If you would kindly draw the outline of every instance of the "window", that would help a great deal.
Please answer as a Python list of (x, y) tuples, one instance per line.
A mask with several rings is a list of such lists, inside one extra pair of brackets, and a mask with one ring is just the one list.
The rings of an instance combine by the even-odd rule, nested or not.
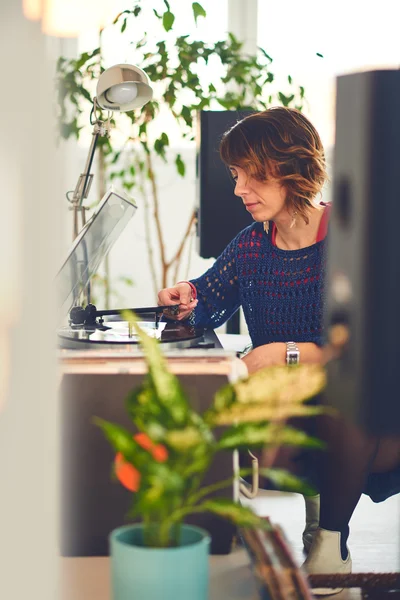
[(395, 15), (396, 3), (391, 0), (383, 0), (373, 3), (360, 0), (337, 0), (329, 2), (318, 0), (308, 0), (302, 3), (292, 0), (287, 0), (283, 3), (269, 0), (258, 0), (258, 43), (273, 57), (273, 73), (280, 73), (280, 79), (276, 82), (285, 85), (284, 79), (289, 73), (299, 85), (304, 85), (308, 102), (303, 110), (311, 119), (321, 134), (325, 146), (329, 149), (334, 144), (335, 94), (335, 76), (354, 71), (393, 67), (397, 68), (400, 63), (400, 46), (398, 42), (398, 22)]

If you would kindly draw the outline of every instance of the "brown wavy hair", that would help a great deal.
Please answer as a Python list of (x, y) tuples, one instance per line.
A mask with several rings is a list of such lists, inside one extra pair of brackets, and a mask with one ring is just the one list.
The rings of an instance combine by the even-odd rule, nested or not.
[(286, 202), (289, 210), (295, 211), (308, 223), (308, 211), (317, 195), (321, 193), (322, 187), (328, 178), (323, 146), (319, 134), (307, 118), (297, 109), (282, 107), (274, 107), (264, 111), (252, 114), (239, 121), (223, 135), (220, 145), (220, 155), (225, 164), (241, 166), (249, 176), (259, 181), (266, 181), (270, 175), (279, 180), (287, 192)]

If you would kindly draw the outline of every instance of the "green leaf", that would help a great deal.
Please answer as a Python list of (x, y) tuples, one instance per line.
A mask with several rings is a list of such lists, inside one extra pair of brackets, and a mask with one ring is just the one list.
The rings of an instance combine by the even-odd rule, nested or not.
[(281, 491), (293, 492), (300, 493), (304, 495), (313, 495), (317, 493), (315, 489), (307, 483), (283, 469), (266, 468), (262, 468), (258, 470), (260, 475), (267, 478)]
[(278, 366), (269, 367), (256, 372), (247, 379), (233, 384), (229, 384), (217, 391), (214, 400), (214, 405), (205, 418), (214, 425), (256, 421), (282, 420), (294, 416), (318, 414), (326, 411), (327, 407), (317, 407), (303, 405), (306, 401), (322, 391), (326, 383), (326, 376), (323, 367), (319, 365), (303, 364), (296, 367)]
[(186, 484), (185, 480), (180, 473), (166, 463), (161, 464), (154, 461), (150, 463), (145, 475), (141, 479), (139, 491), (135, 497), (133, 505), (132, 516), (139, 515), (142, 519), (144, 514), (150, 514), (157, 515), (156, 521), (160, 520), (166, 522), (171, 511), (177, 508), (184, 493)]
[[(167, 494), (181, 494), (183, 491), (185, 486), (185, 482), (182, 476), (171, 468), (165, 463), (153, 463), (150, 468), (148, 480), (151, 492), (158, 497), (153, 499), (161, 500), (162, 505), (163, 496)], [(160, 496), (157, 495), (161, 492)]]
[(227, 110), (230, 110), (235, 109), (236, 105), (236, 101), (234, 100), (229, 100), (217, 99), (218, 103)]
[(175, 430), (171, 430), (166, 433), (165, 440), (166, 444), (170, 447), (179, 452), (186, 452), (197, 446), (204, 441), (199, 431), (194, 427), (187, 426), (185, 429)]
[(134, 286), (134, 280), (132, 278), (125, 276), (121, 276), (120, 279), (121, 283), (122, 282), (126, 285), (130, 286)]
[(238, 51), (242, 48), (243, 44), (243, 42), (239, 42), (235, 35), (231, 32), (228, 32), (228, 37), (230, 41), (231, 45), (231, 49), (234, 51)]
[(149, 371), (148, 380), (154, 388), (154, 397), (157, 401), (168, 413), (176, 427), (184, 426), (187, 423), (189, 415), (189, 403), (182, 389), (179, 379), (173, 374), (169, 370), (167, 362), (162, 353), (159, 342), (145, 333), (138, 324), (138, 320), (132, 312), (128, 311), (122, 311), (123, 318), (131, 323), (135, 330), (143, 350)]
[(121, 33), (123, 33), (126, 29), (127, 25), (127, 21), (126, 17), (123, 21), (121, 28)]
[(146, 135), (147, 133), (147, 123), (145, 122), (143, 123), (141, 123), (139, 127), (139, 136), (143, 135), (142, 134)]
[(134, 465), (140, 470), (146, 469), (154, 460), (150, 452), (144, 449), (134, 440), (132, 432), (130, 432), (121, 426), (96, 417), (92, 421), (101, 428), (104, 434), (115, 451), (121, 453), (127, 461)]
[(215, 86), (211, 83), (210, 85), (209, 83), (209, 91), (210, 93), (215, 92), (216, 92), (216, 90)]
[(69, 123), (62, 123), (61, 126), (61, 130), (60, 132), (63, 139), (68, 139), (72, 136), (76, 137), (77, 139), (79, 138), (79, 134), (81, 127), (78, 127), (78, 123), (77, 119), (75, 119)]
[(157, 154), (162, 157), (165, 162), (166, 160), (165, 144), (161, 136), (161, 138), (156, 139), (154, 143), (154, 149), (156, 153)]
[(289, 74), (288, 76), (288, 80), (289, 84), (292, 84), (292, 78)]
[(186, 124), (190, 127), (192, 126), (193, 120), (191, 113), (191, 112), (188, 106), (182, 105), (181, 115), (185, 121)]
[(121, 154), (121, 151), (116, 151), (118, 152), (115, 152), (113, 157), (111, 161), (111, 164), (115, 164), (117, 163), (119, 158)]
[(271, 62), (273, 61), (272, 57), (269, 55), (267, 53), (262, 47), (259, 47), (259, 49), (264, 56), (266, 58)]
[(202, 6), (197, 2), (193, 2), (195, 3), (192, 3), (192, 8), (195, 21), (196, 25), (197, 24), (197, 20), (199, 16), (206, 17), (206, 12)]
[(218, 443), (218, 447), (225, 450), (270, 446), (289, 446), (313, 448), (322, 448), (326, 446), (321, 441), (314, 437), (308, 435), (302, 431), (289, 426), (282, 426), (274, 424), (252, 423), (243, 423), (224, 432)]
[(132, 434), (122, 427), (99, 418), (95, 417), (94, 419), (94, 423), (101, 428), (109, 441), (117, 452), (120, 452), (127, 458), (133, 454), (137, 444), (133, 440)]
[(83, 87), (84, 86), (80, 86), (79, 85), (78, 90), (86, 100), (92, 103), (92, 99), (91, 95), (88, 90)]
[(160, 140), (164, 146), (169, 145), (169, 140), (168, 135), (164, 132), (163, 132), (160, 137)]
[(315, 54), (319, 57), (323, 58), (323, 55), (320, 53), (318, 52)]
[[(155, 441), (161, 441), (164, 437), (166, 432), (165, 427), (174, 426), (174, 422), (170, 418), (168, 411), (159, 400), (153, 386), (145, 379), (142, 384), (130, 392), (126, 400), (127, 410), (130, 417), (139, 430), (149, 432), (149, 428), (153, 429), (151, 436)], [(162, 424), (158, 426), (157, 431), (154, 430), (154, 424)]]
[(170, 31), (173, 25), (175, 18), (174, 14), (170, 11), (166, 11), (163, 15), (163, 26), (166, 32)]
[(93, 58), (98, 55), (100, 54), (100, 49), (99, 47), (95, 49), (90, 53), (86, 52), (82, 53), (80, 57), (75, 61), (75, 70), (78, 71), (88, 62)]
[(283, 106), (288, 107), (295, 97), (293, 94), (289, 96), (284, 95), (282, 92), (278, 92), (278, 96), (279, 100)]
[(180, 154), (179, 153), (176, 157), (175, 163), (177, 168), (178, 173), (183, 177), (184, 177), (185, 173), (185, 164), (182, 159)]
[(210, 512), (227, 519), (240, 526), (246, 527), (259, 527), (264, 529), (269, 527), (266, 521), (261, 517), (254, 513), (251, 509), (224, 498), (209, 499), (196, 508), (201, 510), (203, 512)]

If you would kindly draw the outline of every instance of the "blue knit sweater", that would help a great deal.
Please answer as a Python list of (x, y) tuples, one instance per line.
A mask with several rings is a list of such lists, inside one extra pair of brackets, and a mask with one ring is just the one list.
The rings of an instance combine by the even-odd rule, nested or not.
[(215, 328), (223, 324), (242, 305), (253, 347), (273, 342), (291, 341), (300, 342), (313, 342), (321, 346), (323, 339), (323, 276), (326, 258), (326, 240), (322, 240), (307, 248), (289, 251), (280, 249), (272, 244), (271, 231), (266, 235), (262, 223), (254, 223), (239, 233), (227, 247), (208, 271), (200, 277), (190, 281), (195, 285), (198, 295), (198, 304), (191, 318), (191, 323), (199, 326)]

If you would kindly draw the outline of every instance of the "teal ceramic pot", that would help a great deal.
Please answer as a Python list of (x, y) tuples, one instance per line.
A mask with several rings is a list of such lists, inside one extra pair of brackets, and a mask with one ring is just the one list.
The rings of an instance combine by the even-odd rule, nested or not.
[(195, 526), (183, 525), (181, 529), (181, 539), (179, 547), (169, 548), (148, 548), (143, 545), (143, 526), (139, 523), (118, 528), (110, 534), (111, 573), (113, 600), (208, 600), (209, 570), (209, 555), (210, 537), (207, 532)]

